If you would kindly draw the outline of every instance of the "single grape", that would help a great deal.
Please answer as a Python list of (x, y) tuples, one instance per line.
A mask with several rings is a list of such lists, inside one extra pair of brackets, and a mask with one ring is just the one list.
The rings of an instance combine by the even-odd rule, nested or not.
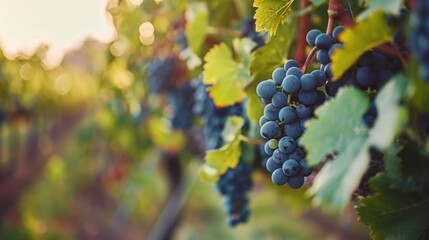
[(268, 156), (272, 156), (276, 148), (274, 148), (274, 149), (269, 146), (269, 142), (266, 142), (264, 146), (264, 151)]
[(370, 67), (364, 66), (358, 69), (356, 73), (356, 79), (359, 84), (364, 87), (368, 87), (374, 84), (376, 79), (376, 75)]
[(267, 98), (271, 99), (274, 94), (276, 93), (276, 89), (275, 82), (272, 80), (267, 80), (260, 82), (257, 86), (256, 91), (258, 96), (262, 98)]
[(311, 117), (306, 118), (300, 120), (300, 125), (303, 130), (304, 132), (306, 128), (306, 122), (309, 120), (311, 120)]
[(296, 160), (292, 159), (288, 159), (282, 164), (282, 168), (283, 172), (286, 176), (291, 177), (297, 175), (299, 172), (299, 164)]
[(272, 78), (276, 84), (276, 85), (280, 86), (282, 84), (284, 77), (285, 79), (286, 74), (286, 70), (283, 68), (277, 68), (273, 71), (272, 76)]
[(284, 69), (287, 71), (288, 70), (292, 67), (298, 67), (299, 69), (299, 65), (297, 61), (293, 59), (290, 59), (286, 61), (284, 65)]
[(269, 120), (264, 117), (265, 116), (260, 116), (262, 117), (259, 119), (259, 125), (262, 127), (265, 123), (269, 121)]
[(278, 143), (277, 139), (272, 139), (268, 141), (269, 147), (272, 149), (277, 149), (278, 147)]
[(300, 68), (296, 67), (292, 67), (288, 69), (286, 73), (286, 76), (293, 75), (297, 77), (298, 78), (300, 78), (303, 74)]
[(325, 89), (326, 93), (330, 96), (335, 96), (337, 93), (340, 87), (342, 87), (344, 85), (344, 81), (342, 79), (335, 81), (336, 82), (330, 81), (325, 85)]
[(261, 100), (264, 104), (268, 104), (271, 103), (271, 98), (261, 98)]
[(281, 165), (278, 164), (274, 162), (272, 157), (270, 157), (266, 162), (266, 169), (271, 173), (275, 171), (276, 169), (281, 168)]
[(289, 156), (286, 154), (282, 152), (278, 149), (276, 149), (273, 154), (272, 157), (273, 161), (277, 164), (281, 165), (282, 164), (288, 159), (289, 159)]
[(288, 182), (289, 178), (283, 172), (281, 168), (277, 168), (279, 169), (274, 170), (271, 177), (272, 178), (272, 182), (277, 185), (283, 185)]
[(280, 131), (280, 129), (278, 125), (275, 121), (268, 121), (261, 127), (260, 132), (261, 136), (265, 138), (270, 139), (274, 138)]
[[(312, 110), (311, 108), (306, 106), (303, 104), (299, 104), (296, 108), (296, 110), (295, 111), (298, 118), (303, 119), (311, 116), (312, 114)], [(279, 115), (280, 117), (280, 112)]]
[(292, 137), (284, 136), (286, 137), (282, 137), (279, 142), (279, 147), (278, 149), (282, 152), (288, 154), (292, 153), (296, 148), (296, 142)]
[(321, 34), (321, 31), (317, 29), (313, 29), (311, 30), (307, 33), (306, 38), (307, 43), (311, 46), (315, 46), (315, 41), (317, 37)]
[(294, 122), (290, 124), (286, 124), (284, 127), (284, 131), (287, 136), (291, 137), (296, 139), (300, 137), (303, 132), (303, 131), (299, 122), (300, 121), (294, 121)]
[(315, 89), (317, 85), (317, 81), (315, 77), (311, 74), (305, 74), (301, 76), (300, 81), (301, 89), (306, 90), (306, 91), (313, 90)]
[(343, 31), (345, 28), (344, 26), (340, 25), (336, 27), (335, 27), (333, 31), (332, 35), (335, 41), (339, 41), (339, 36)]
[(291, 177), (288, 179), (288, 183), (291, 188), (297, 189), (303, 186), (304, 182), (304, 176), (300, 175), (296, 175), (296, 176)]
[(278, 120), (279, 116), (279, 114), (280, 108), (276, 108), (271, 102), (270, 104), (266, 105), (264, 109), (264, 114), (265, 118), (271, 121), (275, 121)]
[(275, 106), (277, 108), (281, 108), (287, 105), (288, 97), (285, 93), (282, 92), (278, 92), (274, 94), (271, 101), (274, 107)]
[(309, 176), (312, 172), (312, 168), (310, 168), (307, 164), (306, 160), (304, 159), (303, 159), (299, 161), (300, 168), (299, 173), (304, 176)]
[(289, 75), (285, 77), (283, 81), (283, 88), (285, 92), (290, 93), (295, 93), (299, 91), (301, 87), (300, 84), (300, 80), (297, 76), (293, 75)]
[(325, 85), (325, 84), (327, 80), (327, 78), (325, 74), (322, 70), (315, 70), (310, 73), (316, 78), (317, 83), (317, 87), (319, 87)]
[(317, 91), (315, 90), (307, 91), (301, 90), (300, 92), (299, 90), (298, 98), (300, 102), (308, 106), (312, 106), (313, 104), (317, 103)]
[(297, 147), (294, 152), (293, 151), (290, 155), (289, 153), (289, 158), (293, 159), (297, 161), (298, 161), (302, 160), (305, 156), (305, 154), (302, 148), (298, 147)]
[(336, 49), (342, 48), (344, 47), (343, 44), (336, 43), (334, 44), (330, 47), (330, 48), (328, 52), (328, 54), (331, 60), (333, 53), (334, 53)]
[(279, 112), (279, 120), (285, 123), (291, 123), (295, 120), (296, 116), (296, 112), (294, 108), (289, 106), (282, 108)]
[(394, 73), (392, 71), (388, 70), (383, 70), (378, 73), (378, 78), (376, 84), (376, 88), (379, 89), (380, 89), (393, 77)]
[(328, 79), (332, 79), (333, 75), (331, 69), (331, 63), (329, 63), (325, 65), (324, 70), (325, 74)]
[(326, 100), (326, 96), (324, 92), (319, 90), (316, 90), (317, 94), (317, 103), (315, 104), (319, 105), (323, 104)]
[(317, 53), (316, 58), (318, 62), (322, 64), (327, 64), (331, 62), (330, 57), (327, 50), (318, 50)]
[(332, 37), (326, 34), (322, 33), (317, 36), (315, 40), (315, 44), (318, 48), (323, 50), (328, 51), (332, 44), (333, 44), (333, 40)]

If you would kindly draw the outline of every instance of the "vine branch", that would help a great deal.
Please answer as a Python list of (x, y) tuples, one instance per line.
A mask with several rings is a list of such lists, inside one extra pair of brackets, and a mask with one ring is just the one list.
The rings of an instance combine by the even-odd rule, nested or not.
[[(303, 65), (306, 60), (305, 52), (306, 44), (306, 33), (308, 32), (310, 20), (310, 15), (311, 14), (307, 13), (300, 16), (298, 26), (297, 47), (294, 58), (300, 65)], [(301, 0), (300, 3), (300, 8), (301, 10), (306, 8), (311, 5), (309, 0)]]

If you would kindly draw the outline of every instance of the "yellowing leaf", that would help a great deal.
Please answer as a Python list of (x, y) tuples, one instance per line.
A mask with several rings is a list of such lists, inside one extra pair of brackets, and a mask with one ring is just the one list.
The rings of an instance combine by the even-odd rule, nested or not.
[(286, 23), (286, 19), (287, 15), (291, 10), (291, 6), (294, 0), (255, 0), (252, 6), (257, 8), (254, 17), (256, 20), (256, 31), (261, 31), (266, 30), (271, 36), (276, 35), (277, 28), (280, 22)]
[(378, 11), (371, 14), (368, 18), (358, 22), (354, 28), (346, 28), (340, 36), (340, 41), (344, 43), (344, 48), (337, 49), (332, 56), (332, 72), (336, 80), (343, 75), (358, 59), (365, 52), (375, 47), (387, 42), (391, 42), (394, 31), (392, 27), (387, 24), (386, 17), (382, 11)]
[[(215, 46), (208, 52), (204, 58), (205, 62), (203, 74), (203, 84), (212, 85), (208, 89), (210, 97), (211, 97), (216, 105), (222, 107), (232, 105), (237, 102), (241, 101), (244, 95), (244, 88), (250, 79), (249, 71), (245, 64), (236, 62), (233, 58), (232, 53), (226, 44), (222, 43)], [(242, 40), (241, 44), (254, 44), (250, 41)]]
[(229, 169), (227, 168), (234, 168), (239, 162), (241, 154), (241, 148), (240, 141), (241, 129), (244, 124), (244, 119), (240, 117), (234, 116), (228, 118), (223, 131), (222, 135), (226, 144), (220, 148), (215, 150), (211, 150), (207, 151), (205, 159), (206, 163), (201, 167), (200, 172), (200, 176), (205, 180), (209, 182), (213, 182), (218, 180), (220, 175), (221, 175)]

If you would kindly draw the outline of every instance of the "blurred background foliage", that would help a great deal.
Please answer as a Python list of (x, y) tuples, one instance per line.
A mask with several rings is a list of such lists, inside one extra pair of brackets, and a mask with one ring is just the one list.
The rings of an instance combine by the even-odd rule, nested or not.
[[(212, 186), (202, 181), (197, 174), (203, 158), (201, 151), (195, 150), (189, 140), (199, 135), (172, 129), (168, 120), (170, 112), (164, 95), (150, 95), (146, 73), (151, 58), (172, 58), (175, 62), (174, 68), (175, 84), (179, 85), (197, 76), (202, 71), (203, 56), (214, 43), (231, 42), (243, 19), (253, 14), (252, 1), (229, 0), (173, 1), (128, 1), (111, 0), (106, 9), (113, 17), (118, 36), (108, 45), (89, 39), (80, 49), (68, 53), (59, 66), (48, 68), (42, 62), (47, 47), (40, 47), (36, 54), (28, 58), (7, 59), (0, 50), (0, 103), (3, 121), (0, 127), (0, 239), (201, 239), (345, 239), (346, 235), (358, 239), (368, 239), (368, 229), (356, 222), (354, 212), (350, 209), (342, 216), (327, 215), (311, 208), (303, 190), (294, 191), (272, 186), (269, 178), (262, 171), (254, 173), (254, 188), (251, 194), (252, 217), (248, 223), (233, 229), (226, 224), (221, 199)], [(205, 42), (190, 42), (193, 51), (182, 51), (176, 39), (183, 33), (186, 19), (194, 16), (203, 19), (193, 23), (207, 28)], [(219, 29), (231, 29), (225, 35), (216, 34)], [(146, 27), (145, 22), (153, 23), (153, 33)], [(171, 228), (165, 228), (167, 221), (173, 221)]]

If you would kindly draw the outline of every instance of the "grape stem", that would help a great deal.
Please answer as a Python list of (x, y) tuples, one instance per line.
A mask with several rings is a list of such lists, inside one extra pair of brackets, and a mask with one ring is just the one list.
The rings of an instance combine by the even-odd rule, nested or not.
[(310, 52), (307, 57), (304, 64), (303, 65), (301, 69), (302, 73), (305, 73), (309, 64), (316, 53), (318, 49), (316, 46), (315, 46)]
[(242, 141), (246, 143), (248, 143), (254, 145), (259, 145), (263, 142), (253, 139), (252, 139), (246, 136), (242, 135), (241, 136), (240, 134), (239, 139)]
[[(299, 18), (298, 28), (297, 45), (296, 51), (294, 57), (295, 60), (302, 66), (306, 60), (305, 52), (306, 44), (306, 34), (308, 31), (310, 20), (310, 15), (311, 14), (307, 13), (302, 15)], [(300, 8), (301, 10), (306, 8), (310, 6), (310, 1), (308, 0), (301, 0), (300, 3)]]
[(242, 36), (242, 31), (238, 30), (229, 29), (225, 28), (221, 28), (217, 27), (208, 26), (206, 30), (206, 33), (210, 35), (220, 35), (227, 36), (238, 37)]

